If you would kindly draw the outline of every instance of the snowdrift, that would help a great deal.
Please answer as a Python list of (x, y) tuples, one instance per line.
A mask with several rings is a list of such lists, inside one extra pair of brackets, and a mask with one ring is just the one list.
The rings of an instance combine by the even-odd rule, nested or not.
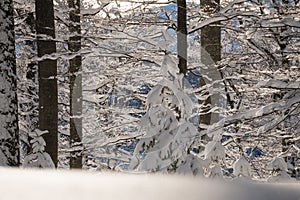
[(195, 177), (168, 175), (132, 174), (106, 173), (102, 173), (75, 171), (61, 171), (13, 169), (0, 168), (0, 200), (58, 200), (91, 200), (95, 199), (108, 200), (181, 200), (185, 199), (188, 200), (300, 200), (300, 183), (279, 183), (273, 184), (257, 183), (253, 183), (242, 181), (233, 181), (211, 180)]

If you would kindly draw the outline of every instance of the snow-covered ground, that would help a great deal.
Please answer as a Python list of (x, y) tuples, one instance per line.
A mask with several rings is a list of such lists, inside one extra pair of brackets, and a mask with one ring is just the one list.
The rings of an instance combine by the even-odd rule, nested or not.
[(109, 200), (169, 200), (179, 200), (183, 199), (190, 200), (283, 200), (300, 200), (300, 184), (293, 183), (279, 184), (274, 184), (237, 182), (227, 182), (219, 180), (211, 180), (194, 177), (163, 175), (137, 174), (120, 174), (87, 172), (77, 171), (54, 171), (40, 170), (10, 169), (0, 168), (0, 200), (72, 200), (90, 200), (94, 199)]

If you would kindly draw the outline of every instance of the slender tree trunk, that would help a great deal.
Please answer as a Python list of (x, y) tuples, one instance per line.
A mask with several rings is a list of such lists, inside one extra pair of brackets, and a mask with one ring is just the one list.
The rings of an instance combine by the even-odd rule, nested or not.
[[(214, 23), (206, 26), (201, 29), (201, 63), (209, 70), (201, 70), (201, 74), (207, 76), (213, 80), (220, 78), (219, 75), (215, 74), (216, 70), (215, 67), (215, 63), (221, 60), (221, 29), (218, 23)], [(218, 116), (212, 116), (214, 115), (208, 111), (212, 108), (214, 102), (210, 96), (204, 103), (205, 107), (204, 111), (209, 113), (200, 116), (200, 123), (207, 125), (211, 124), (217, 121)], [(201, 0), (201, 9), (203, 13), (210, 15), (219, 10), (219, 0)], [(207, 84), (212, 82), (202, 75), (200, 82), (200, 88)], [(212, 95), (207, 92), (206, 95)], [(214, 78), (212, 77), (217, 76)]]
[[(82, 168), (82, 159), (81, 150), (82, 126), (82, 116), (81, 118), (82, 112), (82, 69), (81, 71), (82, 63), (82, 59), (80, 55), (78, 55), (69, 61), (70, 65), (70, 129), (71, 145), (73, 148), (72, 154), (70, 160), (70, 168)], [(70, 33), (71, 35), (69, 39), (69, 51), (74, 53), (78, 53), (81, 47), (81, 43), (80, 8), (80, 0), (68, 0), (68, 4), (70, 9), (70, 15), (69, 13), (70, 21)], [(76, 147), (80, 147), (77, 151)]]
[(178, 66), (180, 70), (180, 73), (186, 74), (187, 70), (187, 17), (186, 0), (177, 0), (178, 17), (177, 22), (177, 49), (178, 57), (179, 61)]
[(16, 83), (17, 79), (16, 70), (15, 47), (14, 29), (13, 10), (13, 4), (11, 0), (1, 0), (0, 3), (0, 166), (18, 166), (20, 162), (19, 153), (18, 116), (17, 91)]
[[(58, 109), (57, 76), (57, 61), (55, 60), (45, 59), (38, 62), (39, 84), (39, 128), (42, 130), (48, 130), (48, 133), (43, 136), (45, 140), (46, 144), (45, 150), (51, 157), (56, 167), (57, 167), (58, 157)], [(36, 26), (37, 38), (38, 56), (41, 57), (48, 54), (56, 53), (56, 44), (54, 40), (55, 36), (54, 15), (53, 0), (35, 0), (36, 12)]]

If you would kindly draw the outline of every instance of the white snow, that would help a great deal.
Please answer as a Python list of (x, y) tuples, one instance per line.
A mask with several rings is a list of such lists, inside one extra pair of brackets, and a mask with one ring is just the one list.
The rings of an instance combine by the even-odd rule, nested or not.
[(95, 199), (112, 200), (135, 200), (139, 199), (148, 200), (180, 200), (184, 199), (193, 200), (268, 200), (299, 200), (300, 196), (300, 184), (293, 183), (285, 184), (270, 184), (256, 183), (216, 181), (207, 179), (184, 176), (157, 175), (141, 174), (120, 174), (71, 171), (59, 171), (12, 169), (0, 168), (1, 185), (0, 186), (0, 199), (7, 200), (51, 200), (72, 200), (91, 200)]

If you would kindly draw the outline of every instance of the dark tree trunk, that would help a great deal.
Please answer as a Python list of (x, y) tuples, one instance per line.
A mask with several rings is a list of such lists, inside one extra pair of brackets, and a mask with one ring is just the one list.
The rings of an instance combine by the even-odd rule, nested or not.
[[(205, 56), (201, 56), (201, 59), (203, 63), (208, 65), (212, 65), (217, 62), (221, 60), (221, 32), (220, 23), (215, 23), (203, 27), (202, 29), (201, 27), (201, 44), (202, 46), (210, 56), (214, 62), (214, 63), (211, 63), (211, 60), (206, 58)], [(219, 6), (220, 0), (201, 0), (201, 7), (202, 11), (209, 15), (215, 13), (219, 11)]]
[[(81, 140), (82, 136), (82, 76), (82, 72), (81, 68), (82, 64), (82, 59), (80, 55), (78, 55), (69, 61), (70, 67), (70, 129), (71, 145), (73, 149), (70, 160), (70, 168), (82, 168)], [(80, 14), (80, 0), (68, 0), (68, 3), (70, 11), (69, 15), (70, 19), (70, 27), (69, 27), (71, 35), (69, 39), (69, 51), (77, 55), (81, 47), (81, 37)]]
[(186, 74), (187, 70), (187, 17), (186, 0), (177, 0), (177, 9), (178, 13), (177, 26), (177, 51), (179, 62), (178, 66), (180, 70), (180, 73)]
[[(201, 27), (201, 61), (206, 67), (211, 68), (211, 69), (215, 67), (215, 63), (221, 60), (221, 29), (218, 23), (214, 23), (203, 27), (202, 29)], [(201, 0), (201, 11), (206, 14), (209, 15), (214, 13), (218, 11), (219, 9), (219, 0)], [(200, 117), (200, 123), (203, 124), (208, 125), (212, 123), (212, 114), (208, 111), (213, 107), (208, 105), (211, 105), (212, 103), (210, 96), (204, 103), (205, 107), (204, 112), (208, 112), (208, 113), (201, 116)], [(200, 87), (202, 87), (208, 83), (208, 82), (204, 76), (202, 76), (201, 79), (200, 83)], [(210, 94), (207, 91), (206, 95)], [(210, 73), (212, 72), (207, 72)]]
[[(57, 166), (58, 158), (58, 113), (57, 80), (57, 61), (55, 60), (45, 59), (38, 62), (39, 86), (39, 128), (42, 130), (48, 130), (48, 133), (43, 136), (46, 142), (46, 146), (45, 150), (51, 157), (56, 167)], [(36, 12), (36, 26), (37, 38), (38, 56), (41, 57), (45, 55), (51, 54), (56, 52), (56, 44), (54, 40), (55, 36), (54, 15), (53, 0), (35, 0)]]
[(17, 78), (16, 71), (15, 46), (14, 30), (13, 9), (13, 4), (11, 0), (1, 0), (0, 3), (0, 166), (19, 166), (20, 161), (19, 154), (18, 115), (17, 92), (16, 82)]

